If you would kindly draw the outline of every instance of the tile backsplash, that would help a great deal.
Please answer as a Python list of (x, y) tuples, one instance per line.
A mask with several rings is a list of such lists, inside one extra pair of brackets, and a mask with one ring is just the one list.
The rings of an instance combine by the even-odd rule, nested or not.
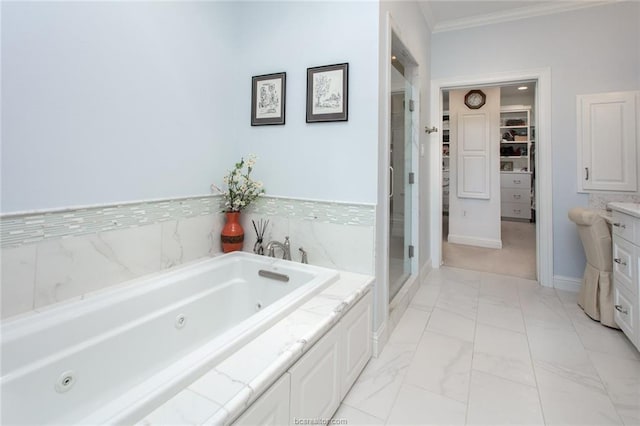
[[(1, 267), (1, 317), (5, 318), (63, 301), (81, 297), (88, 293), (144, 275), (180, 265), (193, 260), (221, 253), (219, 235), (224, 222), (219, 196), (197, 197), (7, 215), (0, 217)], [(293, 260), (300, 261), (299, 246), (309, 252), (309, 263), (317, 265), (370, 274), (374, 272), (374, 228), (375, 206), (368, 205), (289, 199), (264, 196), (242, 215), (245, 238), (244, 250), (251, 252), (256, 238), (251, 219), (267, 219), (271, 221), (264, 239), (283, 241), (285, 236), (290, 236)]]
[(606, 209), (607, 204), (611, 202), (623, 202), (640, 203), (640, 194), (636, 193), (590, 193), (589, 196), (588, 207), (594, 209), (599, 209), (603, 210)]

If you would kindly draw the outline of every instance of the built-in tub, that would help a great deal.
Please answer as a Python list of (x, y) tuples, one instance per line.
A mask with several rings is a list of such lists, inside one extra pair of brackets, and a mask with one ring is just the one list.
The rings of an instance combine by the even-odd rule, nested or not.
[(71, 424), (131, 423), (137, 421), (301, 304), (338, 279), (337, 271), (244, 253), (237, 252), (209, 259), (147, 277), (91, 295), (85, 299), (61, 304), (41, 312), (18, 317), (1, 324), (2, 376), (0, 380), (3, 424)]

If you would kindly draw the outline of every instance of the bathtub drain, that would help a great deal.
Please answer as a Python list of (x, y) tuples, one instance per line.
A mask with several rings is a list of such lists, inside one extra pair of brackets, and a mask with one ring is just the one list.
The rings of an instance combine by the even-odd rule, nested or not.
[(55, 385), (55, 388), (58, 393), (64, 393), (70, 390), (74, 385), (76, 381), (76, 377), (73, 371), (69, 370), (61, 374), (58, 379)]

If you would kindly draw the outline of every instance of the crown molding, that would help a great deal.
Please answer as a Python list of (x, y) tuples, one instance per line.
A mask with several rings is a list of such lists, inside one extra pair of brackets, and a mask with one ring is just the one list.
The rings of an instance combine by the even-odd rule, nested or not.
[[(584, 1), (562, 2), (520, 8), (512, 10), (475, 16), (471, 17), (445, 21), (438, 23), (431, 27), (433, 33), (445, 32), (499, 23), (535, 17), (560, 13), (619, 2), (625, 0), (582, 0)], [(423, 7), (423, 15), (425, 9)]]

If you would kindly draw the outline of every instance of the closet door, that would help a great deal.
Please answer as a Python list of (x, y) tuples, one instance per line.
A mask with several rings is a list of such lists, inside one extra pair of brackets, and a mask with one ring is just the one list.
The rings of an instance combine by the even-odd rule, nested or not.
[(578, 187), (580, 192), (599, 191), (637, 191), (637, 144), (638, 106), (639, 92), (621, 92), (585, 95), (577, 95), (578, 174)]

